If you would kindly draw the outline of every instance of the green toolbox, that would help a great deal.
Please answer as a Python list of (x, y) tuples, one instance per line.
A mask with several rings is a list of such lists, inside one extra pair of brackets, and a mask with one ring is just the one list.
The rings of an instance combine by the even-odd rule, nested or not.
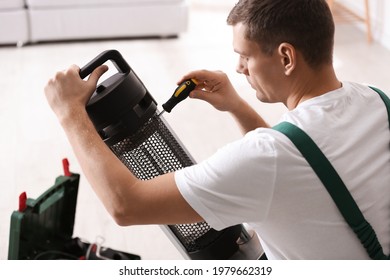
[(36, 199), (27, 198), (26, 194), (22, 193), (19, 198), (19, 209), (13, 212), (11, 216), (8, 259), (13, 260), (21, 259), (24, 260), (35, 260), (42, 259), (46, 260), (61, 259), (90, 259), (97, 260), (101, 259), (116, 260), (139, 260), (140, 256), (104, 247), (99, 243), (90, 244), (77, 237), (73, 237), (73, 232), (80, 174), (70, 173), (68, 161), (63, 159), (64, 175), (57, 177), (53, 186)]

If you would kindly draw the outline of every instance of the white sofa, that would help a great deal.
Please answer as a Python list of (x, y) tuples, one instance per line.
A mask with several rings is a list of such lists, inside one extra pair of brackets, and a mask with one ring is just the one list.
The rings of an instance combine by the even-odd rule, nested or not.
[(25, 44), (28, 40), (28, 28), (27, 11), (25, 8), (25, 4), (24, 0), (0, 0), (0, 44)]
[[(188, 4), (186, 0), (16, 0), (0, 0), (0, 43), (6, 44), (13, 43), (33, 43), (47, 41), (76, 40), (159, 36), (163, 37), (176, 36), (187, 30), (188, 18)], [(20, 4), (13, 10), (4, 8), (14, 2)], [(7, 26), (13, 26), (7, 30), (3, 30), (3, 19), (8, 19)], [(13, 34), (15, 25), (21, 34)], [(15, 14), (20, 14), (19, 19)]]

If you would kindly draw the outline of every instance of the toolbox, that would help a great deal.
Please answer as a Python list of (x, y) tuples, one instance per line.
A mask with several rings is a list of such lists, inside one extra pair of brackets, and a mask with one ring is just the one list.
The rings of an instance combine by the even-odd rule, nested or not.
[(13, 212), (11, 216), (9, 243), (8, 259), (13, 260), (34, 260), (73, 259), (80, 260), (84, 259), (101, 260), (139, 260), (141, 256), (116, 250), (102, 246), (102, 242), (89, 243), (78, 237), (73, 237), (73, 232), (80, 175), (69, 171), (69, 163), (65, 158), (63, 161), (64, 175), (58, 176), (55, 181), (54, 185), (36, 199), (27, 198), (26, 193), (22, 193), (19, 198), (19, 209)]

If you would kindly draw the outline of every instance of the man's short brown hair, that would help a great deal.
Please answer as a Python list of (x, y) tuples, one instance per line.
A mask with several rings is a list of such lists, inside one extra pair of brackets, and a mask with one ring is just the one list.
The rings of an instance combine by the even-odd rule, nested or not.
[(325, 0), (240, 0), (231, 11), (227, 19), (228, 25), (235, 25), (242, 22), (246, 27), (246, 38), (259, 44), (264, 53), (271, 55), (276, 48), (283, 42), (289, 43), (302, 53), (305, 60), (313, 69), (322, 65), (332, 63), (333, 54), (334, 34), (335, 27), (332, 15), (328, 5)]

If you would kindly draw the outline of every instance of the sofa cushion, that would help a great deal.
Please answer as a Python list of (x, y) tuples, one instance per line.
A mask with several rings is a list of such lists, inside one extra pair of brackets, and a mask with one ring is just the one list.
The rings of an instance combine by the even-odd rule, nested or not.
[(188, 7), (185, 1), (175, 2), (177, 3), (165, 4), (156, 4), (138, 5), (120, 5), (79, 7), (55, 8), (51, 9), (41, 8), (29, 9), (30, 29), (30, 41), (35, 42), (55, 40), (91, 39), (106, 38), (118, 38), (148, 36), (172, 36), (183, 32), (187, 29), (188, 13)]
[(28, 42), (28, 29), (27, 14), (26, 10), (22, 9), (10, 9), (8, 10), (0, 10), (0, 45), (5, 44), (16, 44), (21, 45)]
[[(183, 2), (183, 0), (65, 0), (67, 1), (61, 0), (26, 0), (27, 5), (32, 8), (55, 7), (64, 7), (87, 6), (101, 6), (110, 5), (110, 6), (119, 4), (136, 5), (136, 4), (144, 6), (148, 4), (169, 4), (174, 3)], [(13, 1), (9, 0), (7, 1)]]
[(0, 0), (0, 10), (13, 9), (23, 9), (25, 5), (24, 0)]

